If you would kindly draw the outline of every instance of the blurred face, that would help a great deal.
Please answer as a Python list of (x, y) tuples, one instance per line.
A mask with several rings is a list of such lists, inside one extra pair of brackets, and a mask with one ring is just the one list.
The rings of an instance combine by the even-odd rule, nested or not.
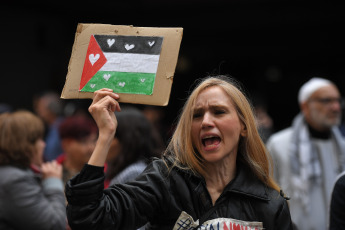
[(44, 149), (46, 145), (44, 141), (45, 140), (39, 139), (35, 142), (35, 148), (36, 152), (35, 152), (31, 163), (35, 165), (40, 166), (43, 162), (43, 155)]
[(97, 134), (92, 134), (87, 137), (81, 140), (77, 140), (73, 139), (63, 140), (63, 147), (66, 155), (66, 159), (71, 167), (73, 167), (77, 170), (81, 170), (85, 163), (87, 163), (92, 154), (93, 150), (94, 150), (97, 138)]
[(237, 151), (240, 137), (245, 135), (244, 127), (239, 118), (236, 109), (228, 95), (220, 88), (215, 86), (206, 89), (201, 92), (196, 99), (191, 130), (193, 144), (202, 157), (206, 160), (207, 164), (215, 164), (228, 162), (232, 164), (236, 162)]
[(107, 157), (106, 162), (109, 162), (113, 160), (118, 156), (121, 151), (121, 145), (118, 139), (119, 138), (114, 138), (110, 146), (110, 149), (109, 149)]
[(44, 121), (48, 121), (47, 120), (49, 116), (49, 110), (47, 109), (47, 105), (48, 101), (43, 98), (39, 98), (41, 99), (38, 99), (35, 105), (35, 111), (39, 117), (41, 117)]
[(315, 129), (320, 131), (324, 131), (329, 130), (332, 126), (339, 125), (341, 120), (341, 101), (340, 103), (341, 98), (340, 94), (337, 88), (333, 85), (329, 85), (321, 88), (312, 94), (308, 101), (302, 105), (302, 109), (305, 115), (307, 122)]

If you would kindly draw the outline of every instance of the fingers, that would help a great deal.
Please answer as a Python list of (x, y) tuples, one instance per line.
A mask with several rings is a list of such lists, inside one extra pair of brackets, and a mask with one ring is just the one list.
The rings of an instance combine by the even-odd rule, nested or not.
[(61, 167), (62, 166), (55, 161), (57, 160), (52, 160), (54, 161), (43, 163), (42, 165), (42, 169), (43, 171), (48, 170), (48, 171), (53, 170), (59, 170)]
[(62, 166), (59, 164), (54, 160), (55, 161), (43, 163), (41, 167), (44, 177), (56, 177), (61, 178), (62, 174)]
[(121, 111), (120, 105), (119, 104), (114, 98), (107, 95), (107, 96), (104, 97), (95, 102), (92, 103), (89, 108), (89, 112), (92, 114), (96, 113), (96, 111), (102, 111), (105, 109), (109, 112)]
[(111, 97), (115, 100), (118, 100), (120, 98), (118, 94), (114, 93), (112, 89), (103, 88), (103, 89), (98, 90), (94, 92), (93, 98), (93, 102), (97, 102), (98, 101), (102, 98), (106, 96), (110, 96)]
[(97, 108), (96, 104), (102, 107), (106, 107), (108, 110), (113, 112), (115, 111), (119, 111), (121, 110), (119, 105), (117, 101), (115, 100), (118, 100), (120, 98), (118, 94), (114, 93), (112, 89), (103, 88), (94, 92), (93, 102), (89, 108), (89, 112), (92, 113), (96, 106), (96, 108)]

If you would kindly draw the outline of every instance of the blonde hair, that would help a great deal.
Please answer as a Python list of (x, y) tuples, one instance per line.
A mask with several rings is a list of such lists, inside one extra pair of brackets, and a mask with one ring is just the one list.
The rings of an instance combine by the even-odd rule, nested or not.
[(42, 140), (44, 133), (44, 125), (42, 121), (39, 117), (28, 111), (21, 110), (11, 113), (4, 113), (0, 115), (0, 165), (13, 165), (24, 168), (30, 166), (31, 160), (36, 152), (37, 151), (35, 147), (36, 141), (41, 138)]
[(173, 158), (174, 166), (184, 169), (190, 169), (196, 174), (205, 175), (205, 170), (203, 160), (194, 148), (191, 135), (191, 126), (193, 118), (193, 107), (194, 109), (196, 99), (201, 92), (207, 88), (215, 86), (221, 88), (231, 99), (235, 107), (240, 120), (244, 125), (248, 135), (240, 138), (238, 150), (237, 159), (252, 169), (253, 173), (264, 183), (268, 186), (280, 192), (280, 189), (272, 177), (273, 171), (272, 159), (268, 153), (264, 144), (258, 132), (252, 106), (248, 101), (238, 84), (234, 79), (221, 75), (222, 76), (208, 77), (200, 81), (189, 97), (184, 106), (182, 111), (175, 131), (165, 153), (167, 157)]

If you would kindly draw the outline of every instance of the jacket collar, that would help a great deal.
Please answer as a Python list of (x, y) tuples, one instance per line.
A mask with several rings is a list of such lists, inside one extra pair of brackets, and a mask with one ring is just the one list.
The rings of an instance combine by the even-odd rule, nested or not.
[[(250, 168), (242, 163), (237, 162), (237, 168), (236, 177), (224, 188), (223, 195), (230, 193), (235, 193), (248, 196), (267, 201), (271, 200), (268, 195), (267, 186), (256, 177)], [(185, 174), (189, 179), (193, 178), (200, 183), (206, 184), (205, 180), (202, 176), (194, 174), (191, 170), (186, 170), (175, 168), (175, 170), (179, 171)], [(167, 163), (171, 166), (172, 162), (171, 158), (163, 157)]]
[(256, 198), (268, 201), (270, 199), (268, 195), (267, 186), (257, 178), (254, 174), (251, 169), (243, 164), (238, 163), (237, 166), (237, 171), (236, 176), (225, 188), (223, 193), (225, 194), (230, 193), (236, 193)]

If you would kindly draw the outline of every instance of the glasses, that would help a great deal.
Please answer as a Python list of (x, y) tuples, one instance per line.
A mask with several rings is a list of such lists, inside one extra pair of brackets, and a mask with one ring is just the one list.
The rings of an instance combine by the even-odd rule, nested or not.
[(344, 104), (344, 99), (342, 98), (312, 98), (314, 99), (310, 99), (310, 101), (314, 101), (326, 106), (332, 105), (334, 103), (340, 103), (338, 104), (342, 107), (344, 107), (345, 103)]

